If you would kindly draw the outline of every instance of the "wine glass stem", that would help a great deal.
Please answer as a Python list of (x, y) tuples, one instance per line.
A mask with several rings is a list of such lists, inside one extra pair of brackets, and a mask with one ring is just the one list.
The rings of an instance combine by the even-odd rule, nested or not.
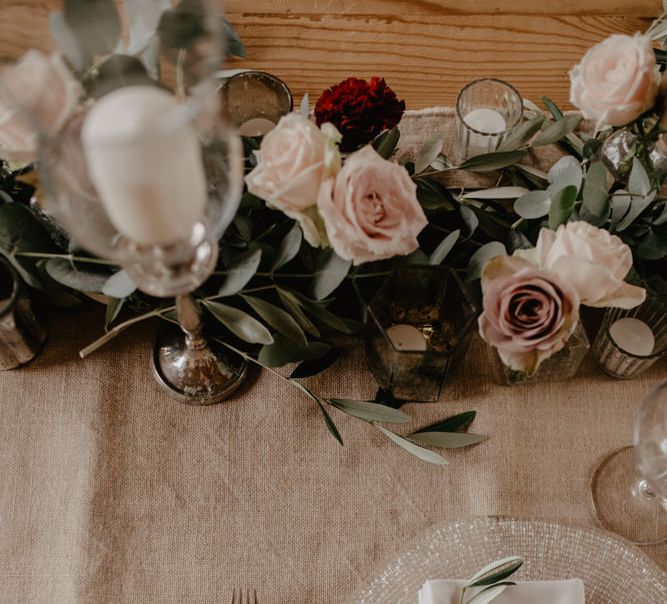
[(667, 498), (660, 497), (655, 491), (647, 480), (641, 479), (637, 481), (633, 487), (633, 494), (638, 495), (647, 499), (656, 500), (667, 512)]
[(189, 294), (176, 296), (176, 306), (177, 314), (180, 326), (185, 335), (186, 344), (187, 348), (194, 350), (200, 350), (207, 347), (207, 342), (202, 336), (202, 325), (201, 314), (198, 302)]

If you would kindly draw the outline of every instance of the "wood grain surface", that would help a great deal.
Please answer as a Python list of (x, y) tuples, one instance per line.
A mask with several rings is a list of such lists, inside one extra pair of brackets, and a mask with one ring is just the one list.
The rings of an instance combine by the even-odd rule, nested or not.
[[(653, 17), (661, 12), (660, 0), (316, 0), (228, 0), (225, 5), (229, 18), (240, 32), (248, 51), (246, 59), (232, 61), (228, 67), (252, 67), (272, 72), (285, 80), (299, 99), (307, 91), (315, 99), (323, 89), (351, 75), (360, 77), (383, 76), (411, 108), (453, 104), (458, 90), (469, 80), (483, 76), (499, 77), (513, 83), (525, 97), (535, 99), (544, 94), (567, 107), (568, 87), (567, 72), (590, 46), (615, 32), (631, 33), (645, 30)], [(51, 43), (47, 28), (47, 13), (60, 5), (59, 0), (0, 0), (0, 56), (16, 57), (29, 47), (50, 48)]]

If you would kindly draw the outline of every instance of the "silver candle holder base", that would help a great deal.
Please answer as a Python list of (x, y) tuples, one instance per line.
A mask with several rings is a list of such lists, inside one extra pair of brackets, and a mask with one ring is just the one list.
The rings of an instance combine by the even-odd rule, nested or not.
[(211, 405), (219, 403), (230, 397), (244, 382), (248, 371), (248, 363), (242, 356), (214, 341), (210, 342), (202, 336), (202, 322), (197, 302), (191, 296), (183, 295), (176, 298), (180, 329), (175, 327), (160, 334), (156, 340), (153, 351), (153, 373), (159, 385), (172, 396), (183, 403), (195, 406)]

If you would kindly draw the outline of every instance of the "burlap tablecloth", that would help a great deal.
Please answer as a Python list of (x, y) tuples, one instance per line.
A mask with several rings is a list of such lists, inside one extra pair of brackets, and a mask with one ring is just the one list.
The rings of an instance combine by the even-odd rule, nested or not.
[[(300, 394), (268, 373), (259, 374), (234, 400), (207, 408), (191, 408), (173, 401), (160, 391), (149, 372), (151, 334), (159, 325), (146, 325), (126, 334), (83, 362), (76, 352), (98, 334), (103, 322), (99, 311), (53, 313), (50, 342), (32, 365), (0, 375), (0, 602), (9, 604), (214, 603), (230, 601), (233, 585), (257, 588), (261, 604), (341, 603), (380, 562), (434, 523), (474, 515), (507, 515), (545, 518), (583, 526), (594, 525), (588, 486), (592, 467), (611, 450), (631, 443), (633, 419), (647, 390), (667, 375), (665, 362), (633, 381), (615, 381), (600, 374), (589, 357), (576, 380), (505, 388), (494, 383), (488, 351), (479, 340), (440, 403), (407, 406), (419, 425), (471, 408), (479, 411), (473, 430), (491, 437), (480, 446), (446, 453), (451, 465), (438, 468), (415, 459), (363, 423), (335, 415), (347, 446), (341, 448), (328, 434), (314, 405)], [(372, 397), (377, 387), (363, 365), (362, 347), (351, 345), (339, 365), (309, 382), (320, 393), (331, 396)], [(406, 116), (404, 144), (422, 139), (447, 121), (442, 111)], [(667, 570), (667, 544), (644, 550)]]

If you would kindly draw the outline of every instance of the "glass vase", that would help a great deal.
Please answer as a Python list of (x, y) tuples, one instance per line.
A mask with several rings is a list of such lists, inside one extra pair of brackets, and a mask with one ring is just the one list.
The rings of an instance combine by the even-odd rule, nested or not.
[(588, 338), (583, 324), (579, 321), (575, 329), (563, 348), (540, 364), (539, 368), (534, 374), (530, 375), (524, 372), (515, 370), (505, 365), (497, 354), (496, 377), (502, 385), (513, 385), (527, 383), (551, 381), (563, 381), (571, 379), (577, 372), (590, 346)]

